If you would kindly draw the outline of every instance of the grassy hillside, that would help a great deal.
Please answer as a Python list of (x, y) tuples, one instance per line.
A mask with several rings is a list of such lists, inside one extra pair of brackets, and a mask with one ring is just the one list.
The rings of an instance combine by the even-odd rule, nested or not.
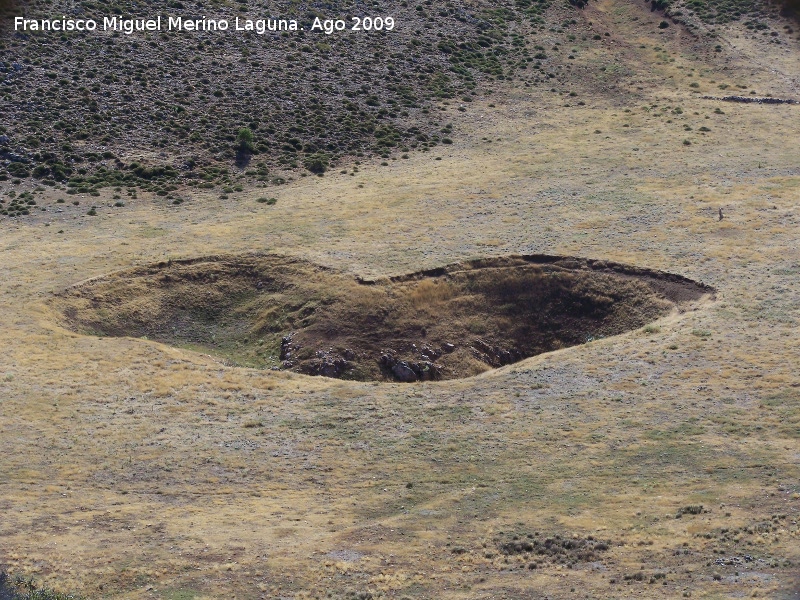
[[(37, 51), (14, 74), (32, 85), (3, 84), (4, 169), (11, 153), (42, 154), (66, 129), (53, 128), (57, 111), (76, 111), (69, 128), (92, 127), (92, 136), (58, 153), (115, 153), (75, 167), (131, 174), (130, 165), (162, 170), (159, 186), (139, 175), (129, 186), (101, 187), (107, 180), (46, 183), (32, 176), (0, 181), (0, 368), (0, 569), (43, 587), (116, 600), (251, 598), (417, 599), (794, 598), (800, 590), (800, 385), (797, 328), (800, 323), (800, 179), (794, 141), (800, 128), (798, 105), (730, 102), (709, 96), (800, 99), (800, 48), (795, 23), (765, 9), (721, 24), (687, 13), (672, 18), (646, 2), (591, 0), (582, 8), (555, 1), (523, 22), (506, 20), (508, 51), (533, 54), (525, 69), (503, 62), (503, 79), (469, 65), (472, 81), (454, 70), (453, 52), (417, 51), (456, 86), (450, 99), (416, 82), (418, 107), (381, 121), (430, 123), (429, 141), (381, 157), (374, 136), (319, 178), (302, 165), (307, 151), (298, 149), (296, 168), (261, 150), (269, 109), (255, 127), (231, 118), (233, 139), (190, 140), (152, 149), (149, 139), (165, 122), (131, 118), (104, 143), (90, 103), (123, 119), (127, 110), (155, 117), (155, 101), (186, 108), (168, 118), (229, 118), (208, 108), (239, 96), (213, 96), (219, 80), (245, 92), (254, 79), (227, 79), (240, 60), (267, 62), (271, 46), (258, 37), (246, 58), (238, 49), (196, 54), (216, 75), (177, 90), (162, 81), (196, 56), (188, 53), (148, 80), (140, 105), (119, 99), (124, 82), (102, 83), (102, 55), (128, 47), (131, 66), (173, 41), (120, 38), (89, 50), (89, 40), (43, 41), (4, 35), (2, 53)], [(559, 327), (559, 309), (580, 310), (582, 298), (538, 275), (519, 281), (483, 269), (490, 285), (442, 270), (447, 265), (499, 266), (509, 256), (579, 257), (558, 266), (633, 264), (624, 276), (662, 271), (715, 289), (668, 306), (641, 304), (643, 318), (599, 338), (583, 322), (576, 344), (502, 366), (485, 363), (477, 376), (437, 381), (354, 381), (269, 368), (268, 358), (287, 334), (337, 316), (332, 332), (362, 330), (349, 339), (402, 338), (396, 324), (428, 317), (449, 334), (461, 320), (464, 343), (434, 340), (466, 349), (496, 331), (524, 330), (532, 321)], [(98, 74), (76, 84), (90, 95), (60, 97), (47, 73), (81, 47)], [(253, 132), (251, 165), (237, 168), (235, 146), (243, 125)], [(621, 308), (614, 290), (600, 280), (587, 307)], [(195, 179), (182, 166), (184, 147), (199, 156), (195, 172), (224, 166), (230, 173)], [(296, 267), (292, 272), (244, 268), (264, 255)], [(18, 142), (39, 131), (26, 121), (36, 118), (46, 133), (37, 150)], [(232, 338), (179, 339), (227, 325)], [(458, 310), (485, 306), (492, 292), (493, 314), (468, 319)], [(538, 292), (555, 291), (549, 304), (524, 303)], [(628, 297), (636, 299), (641, 281), (625, 279)], [(365, 96), (352, 97), (365, 112), (378, 111)], [(258, 162), (268, 160), (266, 181), (259, 181)], [(187, 91), (192, 102), (180, 105), (173, 95)], [(316, 85), (345, 86), (334, 76)], [(477, 28), (456, 18), (452, 28)], [(272, 96), (282, 111), (291, 101)]]

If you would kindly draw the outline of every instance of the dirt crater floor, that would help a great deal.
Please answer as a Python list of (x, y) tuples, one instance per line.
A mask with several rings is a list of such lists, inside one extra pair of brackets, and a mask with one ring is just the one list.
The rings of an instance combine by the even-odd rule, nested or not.
[(401, 276), (370, 281), (294, 258), (271, 255), (212, 257), (166, 262), (116, 273), (76, 285), (57, 295), (53, 301), (72, 330), (91, 335), (144, 337), (221, 356), (236, 365), (287, 370), (336, 378), (408, 382), (467, 377), (535, 355), (622, 333), (642, 326), (670, 312), (713, 293), (711, 288), (676, 275), (601, 261), (541, 255), (481, 259)]

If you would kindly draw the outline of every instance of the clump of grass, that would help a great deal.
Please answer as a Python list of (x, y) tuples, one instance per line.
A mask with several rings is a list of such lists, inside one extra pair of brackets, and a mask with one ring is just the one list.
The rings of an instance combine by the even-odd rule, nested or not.
[(273, 197), (268, 198), (266, 197), (259, 197), (255, 202), (270, 205), (274, 205), (277, 203), (277, 199)]
[(422, 280), (409, 294), (409, 298), (412, 304), (417, 308), (448, 300), (454, 296), (454, 291), (451, 285), (445, 282), (438, 282), (430, 280)]

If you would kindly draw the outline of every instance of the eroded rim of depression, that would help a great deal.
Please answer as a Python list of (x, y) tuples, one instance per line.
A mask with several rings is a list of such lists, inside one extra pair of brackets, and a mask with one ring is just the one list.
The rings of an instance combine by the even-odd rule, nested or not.
[(55, 295), (52, 302), (68, 328), (83, 334), (148, 338), (182, 348), (209, 352), (239, 366), (285, 370), (345, 379), (408, 382), (468, 377), (536, 355), (636, 329), (695, 302), (715, 295), (712, 287), (675, 274), (602, 260), (546, 255), (515, 255), (471, 260), (397, 276), (369, 280), (297, 258), (267, 254), (247, 254), (166, 261), (117, 272), (79, 283)]

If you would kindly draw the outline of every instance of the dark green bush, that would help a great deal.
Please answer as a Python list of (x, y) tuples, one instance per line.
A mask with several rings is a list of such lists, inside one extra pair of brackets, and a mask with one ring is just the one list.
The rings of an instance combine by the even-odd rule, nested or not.
[(237, 153), (246, 154), (252, 154), (254, 150), (254, 137), (252, 131), (248, 128), (241, 128), (237, 134), (236, 143), (236, 149)]
[(305, 158), (303, 162), (305, 168), (309, 171), (315, 174), (323, 174), (327, 169), (329, 165), (329, 158), (326, 154), (320, 153), (316, 153)]

